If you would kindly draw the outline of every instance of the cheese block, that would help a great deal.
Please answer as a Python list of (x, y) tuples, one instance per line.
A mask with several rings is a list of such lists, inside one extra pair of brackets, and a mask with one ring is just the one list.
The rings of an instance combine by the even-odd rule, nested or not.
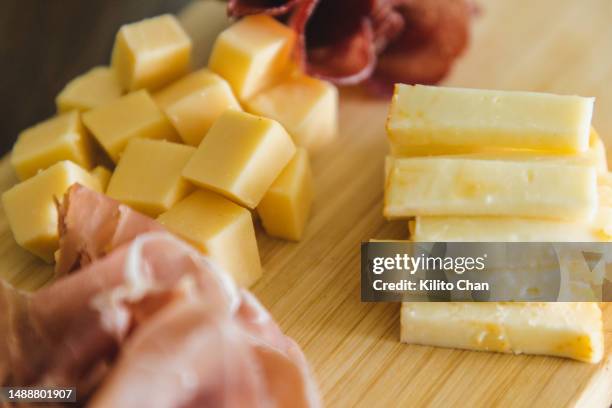
[(238, 111), (228, 110), (218, 118), (183, 171), (183, 176), (197, 186), (213, 190), (251, 209), (256, 207), (268, 189), (294, 155), (295, 147), (290, 137), (281, 125), (277, 121)]
[(193, 188), (191, 184), (181, 176), (183, 169), (192, 156), (196, 149), (190, 146), (158, 140), (138, 139), (133, 139), (128, 144), (116, 167), (105, 194), (145, 214), (154, 217), (169, 209), (177, 202), (191, 192)]
[(246, 109), (250, 112), (276, 120), (284, 126), (292, 137), (296, 145), (305, 147), (310, 150), (314, 150), (330, 142), (337, 135), (338, 121), (338, 90), (330, 83), (301, 74), (291, 76), (279, 84), (261, 92), (246, 102)]
[(177, 79), (188, 72), (190, 68), (191, 41), (174, 16), (170, 15), (164, 15), (121, 26), (116, 36), (112, 53), (111, 64), (124, 91), (133, 91), (145, 88), (149, 90), (156, 90)]
[(78, 112), (74, 111), (57, 116), (40, 123), (21, 132), (12, 150), (10, 160), (20, 181), (34, 176), (37, 172), (63, 160), (70, 160), (86, 168), (91, 168), (93, 160), (93, 149), (91, 137), (83, 126)]
[(521, 354), (542, 354), (570, 358), (585, 362), (596, 363), (602, 359), (604, 345), (601, 308), (595, 303), (470, 303), (413, 302), (401, 304), (401, 341), (407, 343), (485, 351)]
[(395, 90), (387, 122), (388, 137), (392, 143), (403, 148), (416, 147), (434, 149), (438, 151), (446, 149), (471, 149), (481, 146), (540, 150), (570, 153), (587, 151), (594, 98), (527, 92), (450, 88), (417, 85), (413, 86), (397, 84)]
[(308, 155), (304, 148), (298, 148), (293, 158), (270, 187), (257, 207), (257, 212), (267, 233), (272, 236), (292, 240), (300, 240), (303, 234), (310, 211), (313, 199), (313, 182)]
[(122, 91), (114, 71), (108, 67), (100, 66), (94, 68), (70, 81), (56, 97), (56, 103), (58, 112), (63, 113), (71, 110), (86, 111), (109, 102), (116, 99), (122, 95)]
[(228, 81), (237, 97), (241, 100), (246, 100), (252, 97), (275, 82), (286, 72), (295, 41), (295, 32), (289, 27), (266, 15), (251, 15), (243, 18), (222, 32), (218, 37), (213, 48), (209, 61), (209, 67)]
[(241, 110), (240, 105), (234, 96), (229, 84), (222, 78), (207, 69), (203, 69), (190, 74), (171, 84), (154, 95), (155, 102), (159, 105), (176, 129), (184, 143), (197, 147), (210, 128), (213, 122), (227, 109)]
[(100, 184), (101, 190), (103, 192), (105, 192), (107, 188), (112, 175), (112, 172), (104, 166), (100, 165), (94, 168), (90, 173), (97, 178)]
[(550, 162), (523, 162), (431, 157), (427, 158), (403, 158), (393, 160), (386, 184), (384, 213), (387, 218), (396, 218), (423, 215), (502, 216), (538, 217), (549, 219), (588, 220), (594, 216), (598, 205), (597, 188), (597, 175), (594, 167)]
[(497, 149), (489, 146), (469, 147), (438, 148), (429, 146), (407, 147), (398, 146), (392, 142), (390, 149), (393, 157), (447, 156), (495, 160), (536, 161), (547, 160), (551, 161), (564, 162), (569, 164), (590, 165), (595, 166), (600, 173), (604, 173), (608, 171), (607, 157), (605, 146), (594, 128), (591, 128), (589, 140), (589, 148), (584, 152), (573, 154), (561, 154), (550, 151), (544, 151), (521, 149)]
[(97, 178), (84, 169), (70, 161), (61, 161), (30, 178), (14, 186), (2, 194), (2, 201), (9, 225), (18, 244), (32, 253), (49, 263), (53, 262), (53, 254), (58, 248), (58, 214), (54, 199), (61, 200), (70, 186), (75, 183), (79, 183), (96, 191), (101, 191), (100, 185)]
[(158, 221), (169, 229), (189, 242), (209, 257), (224, 270), (230, 274), (240, 286), (251, 286), (261, 275), (261, 266), (253, 223), (250, 211), (215, 193), (203, 190), (198, 190), (189, 195), (168, 211), (159, 216)]
[(178, 135), (164, 114), (155, 103), (147, 91), (141, 90), (126, 95), (114, 101), (84, 113), (83, 122), (113, 161), (117, 163), (120, 155), (130, 140), (134, 138), (163, 139), (170, 141), (180, 141)]

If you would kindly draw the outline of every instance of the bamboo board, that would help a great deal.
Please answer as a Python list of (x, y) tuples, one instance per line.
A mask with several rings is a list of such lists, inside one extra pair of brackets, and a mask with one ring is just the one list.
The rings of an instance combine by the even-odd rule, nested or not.
[[(399, 344), (399, 308), (397, 304), (360, 304), (359, 275), (359, 243), (371, 238), (400, 239), (407, 236), (405, 222), (386, 222), (382, 216), (382, 196), (383, 160), (387, 150), (383, 125), (388, 101), (372, 100), (358, 90), (345, 88), (341, 95), (341, 134), (338, 140), (319, 153), (313, 160), (317, 191), (314, 212), (303, 241), (296, 244), (270, 238), (258, 230), (258, 241), (265, 272), (253, 291), (269, 309), (286, 332), (302, 346), (318, 381), (326, 406), (385, 406), (566, 407), (608, 407), (612, 401), (612, 303), (604, 306), (607, 356), (600, 365), (591, 365), (557, 358), (534, 356), (515, 356)], [(594, 123), (607, 145), (612, 146), (612, 5), (609, 0), (521, 0), (505, 1), (481, 1), (482, 13), (475, 23), (472, 46), (447, 81), (447, 85), (488, 88), (532, 90), (598, 96)], [(30, 287), (36, 287), (48, 279), (50, 269), (29, 255), (14, 243), (3, 213), (0, 211), (0, 275)], [(4, 191), (16, 181), (7, 161), (0, 161), (0, 190)]]

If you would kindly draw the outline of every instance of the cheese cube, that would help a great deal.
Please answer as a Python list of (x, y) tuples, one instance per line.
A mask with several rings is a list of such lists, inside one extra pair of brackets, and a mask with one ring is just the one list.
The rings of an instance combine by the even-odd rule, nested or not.
[(313, 197), (313, 181), (307, 151), (299, 147), (294, 157), (285, 168), (281, 174), (274, 182), (258, 205), (257, 210), (266, 231), (269, 235), (296, 241), (301, 239), (311, 208)]
[(570, 153), (584, 152), (588, 147), (590, 126), (593, 109), (594, 99), (575, 96), (566, 96), (529, 92), (501, 91), (424, 86), (397, 85), (390, 110), (387, 126), (389, 138), (392, 143), (407, 149), (411, 147), (441, 151), (445, 149), (469, 149), (481, 146), (542, 150)]
[(337, 133), (338, 122), (338, 93), (336, 87), (327, 82), (303, 75), (294, 75), (283, 82), (269, 89), (263, 91), (246, 102), (246, 109), (250, 112), (276, 120), (284, 126), (290, 134), (296, 144), (314, 150), (331, 141)]
[(292, 29), (269, 16), (263, 15), (255, 15), (245, 17), (222, 32), (218, 37), (209, 60), (209, 67), (228, 81), (232, 87), (237, 97), (241, 100), (249, 99), (278, 80), (287, 70), (289, 60), (295, 41), (295, 34)]
[(601, 310), (596, 303), (471, 303), (414, 302), (401, 304), (401, 341), (407, 343), (474, 350), (521, 354), (542, 354), (570, 358), (585, 362), (596, 363), (602, 359), (604, 344)]
[(250, 287), (261, 275), (261, 266), (253, 223), (250, 212), (246, 209), (215, 193), (209, 191), (199, 190), (189, 195), (168, 211), (159, 216), (158, 221), (183, 238), (210, 257), (212, 261), (232, 276), (239, 285)]
[(181, 176), (181, 172), (195, 151), (194, 147), (157, 140), (135, 139), (129, 142), (110, 180), (107, 191), (107, 195), (147, 215), (154, 217), (169, 209), (192, 190), (192, 186)]
[(203, 69), (186, 76), (165, 88), (154, 95), (154, 99), (165, 113), (185, 143), (197, 147), (210, 128), (213, 122), (227, 109), (242, 110), (228, 83), (222, 78), (207, 69)]
[(29, 179), (14, 186), (2, 195), (3, 206), (11, 229), (18, 244), (47, 262), (53, 262), (53, 254), (58, 248), (58, 214), (54, 199), (61, 200), (63, 195), (72, 184), (79, 183), (97, 191), (101, 190), (98, 180), (84, 169), (69, 161), (61, 161), (35, 175)]
[(586, 159), (594, 164), (598, 171), (603, 174), (608, 172), (607, 154), (605, 145), (594, 128), (591, 128), (589, 147), (588, 151), (585, 154)]
[(385, 189), (384, 216), (393, 218), (420, 215), (481, 215), (539, 217), (552, 219), (581, 220), (592, 219), (598, 206), (596, 170), (591, 166), (581, 166), (550, 162), (493, 161), (458, 158), (433, 157), (429, 158), (405, 158), (393, 160)]
[(147, 91), (141, 90), (124, 96), (110, 103), (94, 109), (83, 114), (83, 122), (112, 159), (116, 163), (129, 140), (135, 138), (158, 139), (165, 139), (169, 141), (179, 141), (178, 136), (169, 121), (150, 96)]
[(103, 166), (99, 165), (94, 168), (91, 172), (91, 174), (97, 178), (100, 184), (101, 190), (103, 192), (105, 192), (108, 186), (112, 173), (109, 169)]
[(115, 74), (114, 71), (107, 67), (100, 66), (93, 68), (86, 73), (70, 81), (56, 97), (56, 103), (58, 112), (66, 112), (71, 110), (86, 111), (109, 102), (118, 98), (122, 95), (122, 91)]
[(216, 121), (183, 171), (183, 176), (198, 186), (213, 190), (251, 209), (256, 207), (268, 189), (294, 155), (295, 147), (290, 137), (280, 124), (273, 120), (238, 111), (228, 110)]
[(13, 148), (10, 160), (20, 180), (24, 180), (35, 175), (40, 170), (47, 168), (59, 161), (70, 160), (86, 168), (90, 168), (92, 164), (92, 142), (81, 122), (78, 112), (71, 112), (49, 119), (21, 132), (16, 143)]
[(133, 91), (145, 88), (151, 90), (158, 89), (177, 79), (189, 71), (192, 44), (190, 39), (173, 15), (163, 15), (122, 26), (116, 36), (112, 54), (112, 66), (123, 89), (127, 91)]

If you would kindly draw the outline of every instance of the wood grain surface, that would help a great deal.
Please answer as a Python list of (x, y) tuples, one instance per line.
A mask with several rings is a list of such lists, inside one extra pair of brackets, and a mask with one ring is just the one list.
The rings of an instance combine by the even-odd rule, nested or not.
[[(279, 322), (283, 329), (303, 347), (328, 406), (529, 407), (608, 407), (612, 401), (612, 304), (603, 305), (607, 356), (601, 364), (592, 365), (552, 357), (517, 356), (399, 344), (399, 306), (395, 304), (366, 304), (360, 302), (359, 277), (359, 243), (373, 238), (400, 239), (408, 236), (405, 222), (386, 222), (382, 216), (382, 173), (384, 156), (387, 150), (383, 125), (388, 101), (371, 99), (357, 89), (344, 89), (341, 94), (341, 136), (313, 159), (317, 191), (314, 213), (302, 243), (291, 243), (269, 238), (258, 228), (258, 241), (265, 272), (253, 291)], [(475, 20), (472, 45), (447, 81), (447, 85), (573, 93), (598, 97), (594, 124), (608, 145), (612, 144), (612, 0), (501, 0), (481, 1), (482, 15)], [(29, 287), (36, 287), (48, 279), (49, 269), (17, 246), (8, 230), (4, 214), (0, 212), (0, 275)], [(0, 190), (4, 191), (16, 181), (5, 158), (0, 164)]]

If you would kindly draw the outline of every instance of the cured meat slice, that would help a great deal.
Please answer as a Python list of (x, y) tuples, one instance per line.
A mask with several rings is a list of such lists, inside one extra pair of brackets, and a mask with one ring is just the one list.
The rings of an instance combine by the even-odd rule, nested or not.
[[(468, 44), (471, 8), (466, 0), (430, 0), (426, 1), (408, 0), (381, 0), (375, 24), (381, 51), (371, 83), (388, 92), (394, 83), (419, 84), (433, 84), (439, 82), (447, 74), (456, 58), (462, 53)], [(398, 15), (403, 19), (403, 27), (399, 28)]]
[(374, 9), (374, 0), (354, 0), (348, 5), (346, 1), (306, 0), (298, 4), (295, 11), (290, 20), (290, 24), (296, 31), (298, 35), (296, 54), (298, 59), (307, 73), (333, 82), (337, 84), (355, 84), (367, 79), (373, 72), (376, 61), (376, 51), (374, 34), (370, 17)]
[(290, 11), (297, 4), (304, 0), (228, 0), (228, 14), (235, 17), (256, 14), (265, 14), (277, 16), (283, 15)]
[(140, 234), (152, 231), (162, 231), (166, 230), (159, 223), (104, 195), (95, 192), (79, 184), (74, 184), (66, 193), (61, 205), (58, 205), (59, 219), (60, 246), (56, 261), (55, 273), (58, 277), (78, 269), (107, 254), (115, 248), (130, 241)]
[[(94, 406), (121, 406), (138, 400), (138, 406), (194, 406), (222, 401), (230, 406), (258, 406), (273, 402), (278, 406), (317, 406), (319, 402), (315, 386), (302, 353), (298, 346), (283, 334), (267, 312), (249, 292), (237, 288), (229, 276), (212, 265), (197, 250), (167, 232), (151, 232), (139, 236), (77, 272), (60, 278), (51, 285), (31, 295), (19, 292), (4, 285), (0, 287), (0, 327), (5, 335), (0, 338), (0, 379), (3, 385), (36, 385), (77, 386), (79, 396), (87, 396), (103, 382), (93, 399)], [(177, 385), (174, 391), (158, 384)]]

